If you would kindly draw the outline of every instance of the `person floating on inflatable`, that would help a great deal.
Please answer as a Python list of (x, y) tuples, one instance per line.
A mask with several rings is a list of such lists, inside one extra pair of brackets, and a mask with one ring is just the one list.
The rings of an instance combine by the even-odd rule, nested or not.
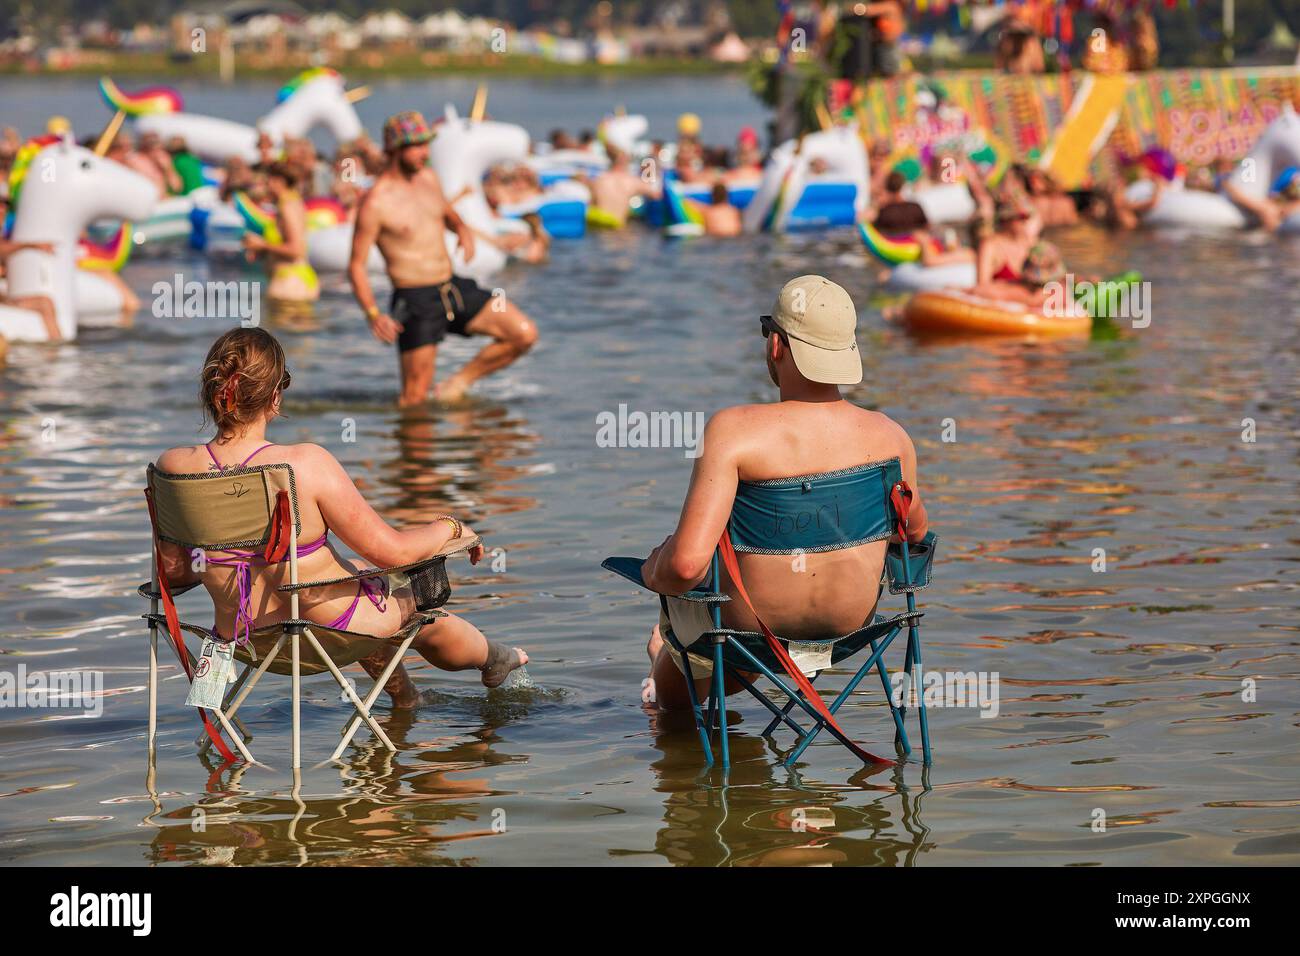
[(869, 249), (884, 261), (895, 265), (907, 262), (915, 262), (928, 267), (975, 262), (975, 252), (957, 244), (953, 235), (939, 236), (934, 234), (923, 207), (903, 195), (906, 179), (902, 172), (894, 170), (885, 179), (879, 205), (873, 215), (868, 211), (871, 222), (862, 224), (862, 237)]
[(1062, 278), (1066, 271), (1060, 252), (1053, 244), (1041, 238), (1042, 221), (1024, 195), (1008, 190), (996, 206), (994, 230), (981, 239), (977, 254), (977, 283), (972, 292), (978, 296), (999, 301), (1014, 302), (1040, 310), (1045, 300), (1045, 284)]
[[(11, 297), (0, 295), (0, 305), (29, 310), (38, 314), (44, 324), (50, 342), (60, 341), (63, 337), (57, 321), (54, 302), (50, 297), (42, 295), (21, 296)], [(24, 250), (33, 250), (53, 255), (56, 250), (52, 242), (14, 242), (0, 237), (0, 278), (5, 277), (7, 260), (11, 255)]]
[[(1154, 148), (1124, 163), (1131, 179), (1130, 183), (1117, 183), (1108, 191), (1096, 194), (1088, 211), (1091, 217), (1111, 229), (1127, 231), (1136, 229), (1141, 223), (1141, 217), (1157, 206), (1176, 173), (1177, 165), (1171, 153), (1159, 148)], [(1137, 181), (1151, 182), (1150, 194), (1140, 200), (1129, 198), (1128, 186)]]
[(1255, 216), (1262, 228), (1270, 232), (1276, 232), (1286, 218), (1300, 210), (1300, 167), (1288, 166), (1274, 180), (1267, 195), (1260, 197), (1249, 195), (1229, 178), (1224, 180), (1223, 193), (1239, 206)]

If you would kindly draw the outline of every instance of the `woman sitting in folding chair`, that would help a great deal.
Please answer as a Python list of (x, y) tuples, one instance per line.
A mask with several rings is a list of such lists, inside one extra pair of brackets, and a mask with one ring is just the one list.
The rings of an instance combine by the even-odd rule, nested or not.
[[(780, 402), (720, 410), (708, 423), (677, 528), (643, 563), (640, 584), (666, 597), (647, 648), (652, 668), (643, 686), (643, 699), (665, 710), (686, 709), (709, 694), (713, 670), (712, 647), (696, 639), (715, 628), (710, 604), (702, 598), (716, 550), (721, 558), (721, 626), (737, 631), (758, 632), (764, 623), (784, 641), (825, 641), (862, 628), (875, 612), (892, 528), (868, 516), (868, 500), (890, 490), (879, 483), (892, 465), (911, 492), (905, 535), (912, 543), (926, 539), (927, 517), (916, 488), (916, 453), (907, 432), (885, 415), (859, 407), (842, 397), (839, 386), (860, 383), (864, 372), (856, 343), (856, 310), (846, 290), (820, 276), (803, 276), (783, 286), (772, 315), (761, 317), (768, 373), (780, 392)], [(693, 690), (687, 687), (682, 656), (673, 644), (688, 647)], [(744, 686), (729, 671), (724, 692), (731, 695)], [(738, 667), (741, 678), (751, 681), (756, 675)]]
[[(447, 514), (422, 527), (394, 530), (365, 500), (339, 462), (326, 449), (313, 444), (279, 445), (266, 441), (266, 426), (279, 415), (282, 397), (291, 382), (282, 348), (272, 335), (258, 328), (239, 328), (220, 336), (210, 349), (201, 375), (200, 396), (206, 417), (214, 423), (217, 435), (206, 444), (171, 448), (157, 458), (156, 468), (172, 477), (209, 474), (251, 465), (288, 464), (292, 468), (299, 519), (299, 581), (331, 581), (364, 570), (339, 554), (328, 537), (331, 533), (376, 568), (392, 568), (417, 562), (458, 538), (474, 536), (466, 524)], [(215, 632), (227, 638), (244, 639), (259, 627), (290, 618), (290, 595), (276, 588), (289, 582), (289, 561), (268, 561), (256, 551), (228, 550), (193, 553), (163, 540), (159, 547), (167, 582), (174, 589), (202, 582), (215, 605)], [(342, 631), (383, 637), (397, 632), (415, 604), (407, 587), (388, 593), (384, 577), (312, 587), (300, 593), (300, 618)], [(490, 642), (474, 625), (452, 614), (425, 625), (410, 646), (442, 670), (480, 669), (484, 686), (496, 687), (529, 659), (522, 650)], [(395, 707), (414, 707), (419, 698), (404, 668), (398, 666), (385, 686)], [(377, 679), (394, 652), (387, 647), (360, 661), (369, 675)], [(474, 564), (483, 556), (481, 544), (468, 552)]]

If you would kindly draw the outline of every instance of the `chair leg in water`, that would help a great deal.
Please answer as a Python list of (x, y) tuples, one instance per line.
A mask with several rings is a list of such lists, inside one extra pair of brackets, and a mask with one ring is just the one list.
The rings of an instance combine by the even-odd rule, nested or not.
[(729, 746), (726, 707), (725, 678), (723, 659), (723, 648), (726, 638), (721, 635), (714, 635), (714, 657), (713, 688), (712, 697), (716, 699), (718, 711), (718, 721), (720, 732), (720, 746), (723, 770), (730, 768)]
[[(900, 745), (904, 755), (910, 754), (911, 750), (906, 732), (903, 718), (894, 702), (892, 688), (890, 684), (889, 677), (883, 661), (883, 654), (877, 660), (877, 668), (882, 684), (882, 688), (891, 711), (891, 715), (894, 722), (896, 733), (895, 741), (896, 745)], [(875, 640), (868, 642), (874, 654), (877, 650)]]
[[(343, 731), (341, 740), (330, 758), (321, 764), (337, 761), (352, 739), (359, 728), (362, 718), (362, 711), (367, 715), (395, 670), (401, 663), (416, 635), (412, 634), (400, 646), (375, 681), (374, 685), (356, 713), (352, 716)], [(390, 745), (389, 750), (396, 750)]]
[(707, 766), (713, 766), (714, 760), (709, 735), (708, 725), (695, 688), (695, 681), (691, 668), (689, 656), (681, 647), (677, 645), (683, 664), (687, 691), (697, 732), (700, 738)]

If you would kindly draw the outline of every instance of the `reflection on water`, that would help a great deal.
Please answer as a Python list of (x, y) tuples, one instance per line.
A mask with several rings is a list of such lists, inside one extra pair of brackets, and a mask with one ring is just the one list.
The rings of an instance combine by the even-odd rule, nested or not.
[[(484, 536), (494, 560), (453, 565), (453, 607), (495, 638), (527, 647), (535, 688), (488, 694), (472, 678), (410, 663), (426, 702), (413, 715), (376, 711), (401, 750), (389, 756), (362, 734), (342, 765), (305, 770), (296, 794), (288, 774), (288, 687), (268, 677), (240, 711), (271, 771), (207, 766), (193, 752), (198, 728), (174, 663), (164, 659), (157, 774), (145, 781), (146, 640), (134, 591), (149, 569), (142, 469), (166, 445), (203, 439), (195, 398), (199, 364), (227, 320), (159, 320), (145, 309), (128, 329), (89, 331), (76, 346), (16, 350), (0, 378), (0, 672), (53, 668), (103, 674), (102, 717), (48, 708), (0, 708), (0, 862), (69, 864), (590, 863), (719, 865), (1293, 863), (1300, 854), (1295, 735), (1300, 703), (1297, 608), (1297, 279), (1294, 244), (1146, 235), (1116, 241), (1082, 228), (1061, 238), (1068, 262), (1082, 274), (1137, 267), (1154, 284), (1152, 326), (1109, 341), (918, 343), (865, 307), (860, 338), (868, 374), (851, 399), (887, 411), (914, 435), (928, 507), (943, 541), (933, 587), (923, 595), (926, 667), (1000, 675), (1000, 712), (933, 707), (934, 767), (925, 781), (916, 762), (867, 775), (830, 741), (811, 747), (793, 774), (778, 766), (784, 742), (758, 738), (766, 716), (752, 701), (735, 701), (731, 773), (704, 770), (690, 723), (646, 716), (637, 699), (654, 604), (598, 569), (604, 555), (644, 553), (673, 528), (690, 469), (680, 449), (597, 449), (596, 415), (619, 407), (710, 412), (731, 402), (771, 400), (754, 320), (788, 276), (823, 270), (864, 303), (874, 301), (875, 273), (852, 233), (675, 243), (638, 231), (557, 243), (547, 268), (508, 270), (500, 283), (540, 324), (540, 345), (461, 406), (397, 412), (395, 356), (370, 338), (341, 281), (330, 280), (312, 321), (274, 322), (295, 377), (274, 438), (326, 445), (390, 521), (410, 524), (455, 511)], [(326, 678), (306, 681), (302, 736), (308, 765), (326, 756), (350, 712)], [(231, 279), (244, 269), (182, 257), (133, 261), (125, 276), (139, 294), (176, 274)], [(889, 745), (889, 711), (868, 680), (841, 711), (848, 731), (869, 746)], [(443, 364), (463, 362), (476, 344), (452, 340)], [(181, 611), (202, 621), (206, 601), (187, 595)], [(1243, 420), (1254, 420), (1257, 441), (1242, 442)]]

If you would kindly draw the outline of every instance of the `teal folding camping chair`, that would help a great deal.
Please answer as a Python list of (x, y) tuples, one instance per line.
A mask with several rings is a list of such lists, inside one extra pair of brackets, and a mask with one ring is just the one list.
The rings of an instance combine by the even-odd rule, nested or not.
[[(711, 625), (687, 648), (670, 627), (663, 634), (683, 660), (688, 695), (707, 764), (713, 766), (712, 729), (718, 728), (722, 767), (731, 766), (725, 710), (725, 680), (729, 676), (774, 715), (761, 734), (768, 737), (782, 724), (793, 730), (798, 740), (782, 763), (791, 768), (823, 728), (865, 763), (892, 763), (856, 745), (838, 725), (835, 715), (873, 667), (878, 672), (894, 724), (896, 745), (906, 757), (912, 750), (905, 727), (906, 698), (897, 704), (883, 655), (904, 627), (908, 633), (904, 667), (907, 688), (915, 690), (925, 766), (932, 763), (928, 719), (920, 688), (922, 667), (916, 592), (929, 584), (936, 539), (933, 533), (907, 547), (889, 544), (880, 589), (905, 595), (906, 611), (890, 617), (879, 615), (849, 634), (827, 640), (782, 640), (761, 621), (758, 633), (723, 627), (720, 606), (731, 598), (721, 590), (721, 568), (725, 566), (738, 596), (749, 605), (735, 553), (795, 555), (840, 550), (899, 535), (904, 542), (912, 493), (902, 476), (898, 458), (833, 472), (765, 481), (739, 483), (732, 513), (712, 559), (708, 589), (659, 598), (667, 616), (670, 599), (707, 607)], [(829, 706), (812, 685), (822, 673), (866, 648), (871, 653)], [(698, 700), (690, 663), (693, 654), (713, 662), (707, 707)], [(643, 558), (610, 557), (601, 566), (641, 586)], [(787, 701), (781, 707), (744, 676), (747, 671), (767, 678)], [(791, 714), (798, 708), (812, 720), (811, 726), (800, 725)], [(709, 651), (690, 650), (697, 645), (710, 647)]]

